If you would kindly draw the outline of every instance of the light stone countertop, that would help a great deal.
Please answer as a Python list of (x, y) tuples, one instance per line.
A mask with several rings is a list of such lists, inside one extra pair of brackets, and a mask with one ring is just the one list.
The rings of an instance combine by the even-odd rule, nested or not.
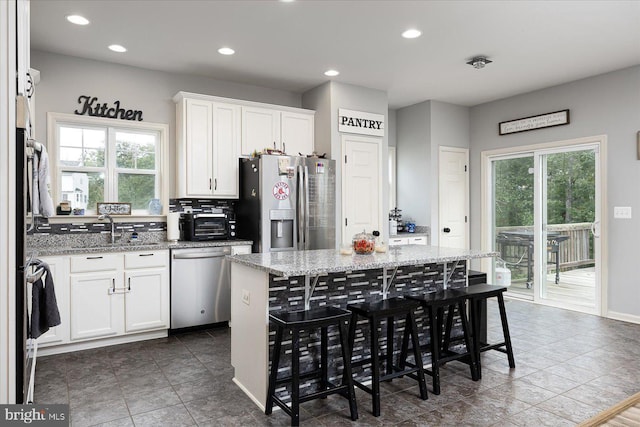
[(122, 252), (176, 249), (211, 247), (230, 246), (251, 245), (253, 241), (247, 240), (217, 240), (215, 241), (186, 241), (170, 242), (166, 241), (158, 242), (144, 242), (144, 241), (132, 243), (122, 242), (117, 242), (112, 245), (108, 243), (97, 245), (94, 244), (85, 246), (81, 244), (74, 246), (60, 245), (62, 246), (49, 246), (29, 247), (28, 251), (36, 256), (57, 256), (98, 253), (113, 253)]
[(434, 246), (412, 245), (390, 246), (385, 253), (375, 253), (368, 255), (341, 255), (338, 250), (330, 250), (290, 251), (227, 256), (229, 260), (279, 276), (289, 277), (307, 275), (315, 275), (340, 272), (386, 268), (391, 268), (400, 266), (450, 262), (480, 258), (498, 256), (499, 252), (491, 251), (469, 250)]

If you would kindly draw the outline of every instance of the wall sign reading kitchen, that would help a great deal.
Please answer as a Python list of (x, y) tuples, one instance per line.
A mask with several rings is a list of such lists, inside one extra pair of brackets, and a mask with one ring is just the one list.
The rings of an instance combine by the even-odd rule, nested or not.
[(98, 102), (98, 98), (85, 95), (81, 95), (78, 99), (78, 103), (81, 105), (81, 109), (73, 111), (78, 115), (88, 115), (90, 116), (117, 119), (142, 121), (143, 117), (142, 116), (143, 112), (139, 110), (127, 110), (120, 107), (120, 101), (118, 100), (111, 106), (107, 103), (102, 103)]
[(384, 137), (384, 115), (350, 110), (340, 108), (338, 112), (339, 114), (338, 128), (339, 132), (344, 132)]

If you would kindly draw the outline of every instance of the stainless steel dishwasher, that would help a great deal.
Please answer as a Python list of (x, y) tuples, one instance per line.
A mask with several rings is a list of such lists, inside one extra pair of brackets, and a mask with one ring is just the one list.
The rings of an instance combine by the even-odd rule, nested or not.
[(215, 247), (180, 249), (171, 249), (171, 329), (176, 329), (229, 321), (231, 316), (230, 283), (230, 269), (224, 256), (231, 254), (231, 247)]

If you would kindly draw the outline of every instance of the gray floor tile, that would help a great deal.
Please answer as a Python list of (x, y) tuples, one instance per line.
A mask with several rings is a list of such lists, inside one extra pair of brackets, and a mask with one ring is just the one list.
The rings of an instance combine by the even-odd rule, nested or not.
[(141, 414), (133, 415), (132, 417), (136, 427), (169, 427), (190, 426), (197, 425), (183, 404), (167, 407), (148, 412)]
[(145, 393), (135, 394), (129, 397), (125, 398), (126, 403), (132, 415), (143, 413), (169, 406), (173, 406), (182, 402), (172, 387), (165, 387)]
[[(441, 395), (432, 394), (432, 377), (426, 377), (430, 399), (420, 400), (416, 381), (404, 377), (382, 385), (382, 416), (377, 418), (371, 415), (371, 396), (360, 390), (356, 391), (360, 418), (355, 423), (351, 421), (346, 399), (336, 396), (301, 404), (301, 417), (305, 426), (380, 425), (429, 426), (554, 426), (574, 425), (607, 407), (640, 391), (640, 326), (513, 300), (506, 300), (509, 323), (515, 345), (516, 368), (509, 370), (506, 355), (496, 352), (482, 353), (483, 379), (476, 382), (471, 380), (468, 366), (458, 362), (449, 363), (441, 368)], [(278, 409), (268, 417), (232, 382), (233, 370), (230, 364), (230, 330), (225, 327), (158, 339), (60, 355), (39, 357), (36, 373), (35, 402), (40, 403), (70, 403), (72, 425), (137, 426), (141, 425), (264, 426), (289, 426), (290, 418)], [(489, 301), (488, 319), (490, 336), (500, 341), (502, 332), (496, 303)]]

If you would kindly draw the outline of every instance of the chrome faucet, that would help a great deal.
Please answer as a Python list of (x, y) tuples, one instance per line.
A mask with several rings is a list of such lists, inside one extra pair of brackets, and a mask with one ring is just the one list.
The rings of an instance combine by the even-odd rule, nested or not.
[(121, 234), (115, 234), (115, 225), (112, 217), (108, 214), (103, 214), (98, 217), (98, 220), (103, 220), (108, 219), (110, 222), (110, 232), (111, 244), (115, 244), (115, 238)]

